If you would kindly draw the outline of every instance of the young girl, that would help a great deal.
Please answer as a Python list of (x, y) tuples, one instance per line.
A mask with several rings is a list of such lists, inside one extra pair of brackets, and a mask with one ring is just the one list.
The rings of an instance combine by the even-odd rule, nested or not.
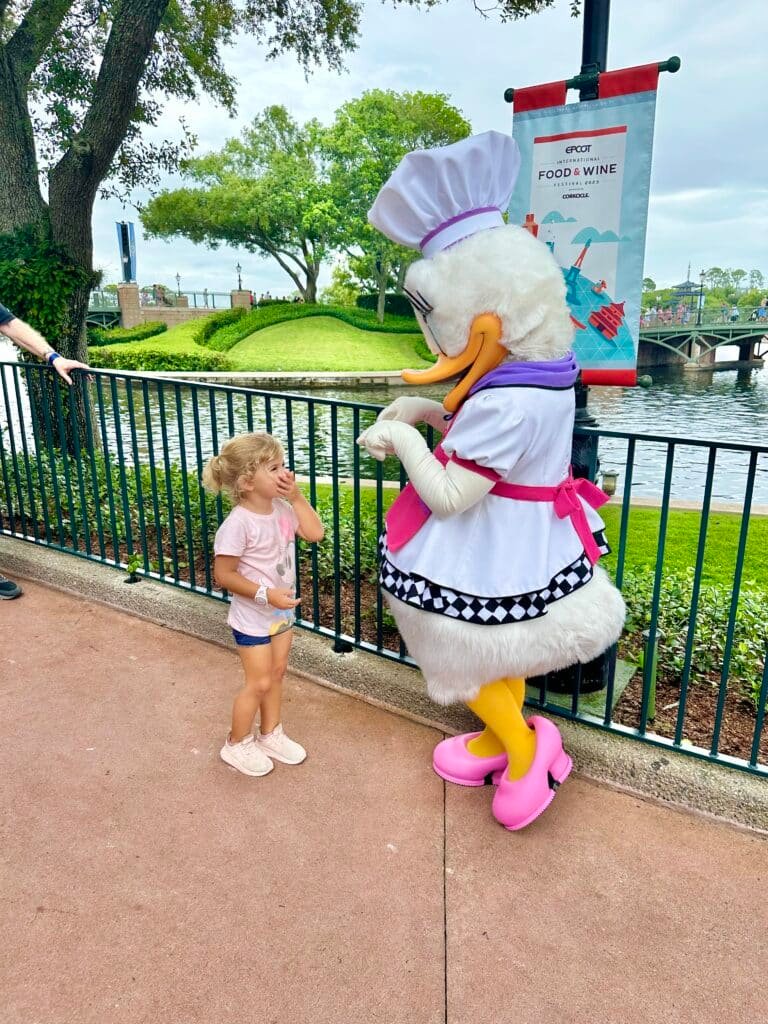
[[(306, 758), (306, 750), (284, 734), (280, 716), (283, 677), (286, 671), (294, 624), (295, 592), (294, 539), (296, 534), (309, 542), (320, 542), (324, 532), (322, 523), (295, 483), (294, 474), (285, 468), (282, 445), (267, 433), (250, 433), (231, 438), (207, 464), (202, 475), (204, 487), (215, 494), (224, 489), (236, 503), (216, 534), (214, 573), (217, 583), (232, 595), (228, 619), (245, 671), (245, 684), (234, 700), (231, 731), (220, 753), (225, 762), (248, 776), (263, 776), (273, 769), (273, 759), (289, 764), (299, 764)], [(255, 739), (252, 732), (256, 712), (260, 710), (260, 731)]]

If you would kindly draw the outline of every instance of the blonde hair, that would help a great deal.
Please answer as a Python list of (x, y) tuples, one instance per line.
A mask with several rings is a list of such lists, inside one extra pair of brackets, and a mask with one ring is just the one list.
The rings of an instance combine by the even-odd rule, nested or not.
[(266, 433), (247, 433), (232, 438), (224, 444), (219, 454), (210, 458), (203, 470), (202, 481), (204, 488), (214, 494), (224, 491), (232, 497), (235, 501), (239, 499), (238, 480), (252, 476), (263, 465), (277, 458), (283, 458), (284, 452), (281, 443), (271, 435)]

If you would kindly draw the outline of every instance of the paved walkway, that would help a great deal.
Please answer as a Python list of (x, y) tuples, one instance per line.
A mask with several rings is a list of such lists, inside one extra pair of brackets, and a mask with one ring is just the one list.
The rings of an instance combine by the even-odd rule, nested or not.
[(508, 834), (490, 818), (490, 791), (445, 787), (429, 768), (436, 731), (299, 679), (289, 679), (285, 721), (310, 750), (310, 759), (297, 769), (281, 766), (261, 781), (240, 776), (217, 759), (239, 670), (235, 653), (29, 582), (23, 599), (0, 604), (0, 901), (0, 1017), (4, 1024), (211, 1024), (228, 1021), (274, 1024), (733, 1024), (765, 1020), (765, 967), (768, 960), (768, 843), (759, 837), (676, 812), (573, 778), (563, 787), (548, 814), (522, 834)]

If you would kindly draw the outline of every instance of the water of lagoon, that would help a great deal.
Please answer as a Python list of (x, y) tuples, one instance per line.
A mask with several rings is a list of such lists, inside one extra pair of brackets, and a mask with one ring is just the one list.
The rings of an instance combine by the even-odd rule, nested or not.
[[(165, 447), (171, 462), (183, 461), (195, 473), (225, 438), (248, 429), (270, 429), (286, 443), (289, 460), (299, 475), (352, 477), (357, 469), (363, 477), (374, 478), (378, 467), (355, 446), (354, 439), (376, 416), (375, 408), (402, 394), (417, 393), (403, 387), (310, 389), (291, 401), (278, 391), (268, 395), (228, 393), (212, 389), (162, 384), (163, 398), (157, 382), (110, 386), (104, 378), (101, 389), (107, 447), (112, 457), (129, 465), (140, 459), (163, 466)], [(726, 442), (764, 443), (768, 435), (768, 368), (749, 371), (688, 372), (677, 370), (656, 371), (652, 388), (591, 388), (589, 407), (600, 428)], [(682, 444), (676, 447), (671, 498), (697, 502), (703, 496), (708, 449)], [(637, 444), (633, 477), (633, 495), (657, 498), (662, 494), (667, 445), (645, 441)], [(712, 495), (715, 501), (742, 502), (749, 460), (747, 453), (719, 452)], [(618, 490), (621, 494), (627, 447), (624, 439), (600, 438), (600, 467), (619, 471)], [(768, 506), (768, 455), (759, 455), (753, 502)], [(383, 465), (384, 480), (398, 480), (400, 466), (390, 458)], [(433, 386), (417, 392), (438, 399), (445, 394), (444, 386)], [(11, 383), (8, 379), (14, 425), (17, 431), (19, 418)], [(363, 403), (359, 410), (329, 401)], [(26, 424), (31, 423), (23, 395), (22, 410)]]

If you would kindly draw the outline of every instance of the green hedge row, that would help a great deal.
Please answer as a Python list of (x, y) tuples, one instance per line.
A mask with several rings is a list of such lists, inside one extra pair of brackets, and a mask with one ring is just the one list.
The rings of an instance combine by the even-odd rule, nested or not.
[[(401, 316), (414, 320), (415, 316), (410, 302), (403, 294), (397, 293), (387, 293), (385, 296), (385, 313)], [(357, 297), (356, 304), (359, 308), (376, 311), (378, 306), (378, 294), (362, 294)]]
[(318, 305), (278, 303), (268, 307), (256, 309), (237, 320), (217, 330), (201, 343), (213, 350), (223, 352), (227, 351), (240, 341), (258, 331), (281, 322), (315, 316), (334, 317), (362, 330), (384, 333), (398, 333), (421, 334), (413, 318), (392, 316), (383, 324), (379, 324), (374, 312), (360, 309)]
[(118, 348), (112, 349), (101, 347), (89, 350), (89, 363), (95, 368), (119, 369), (156, 372), (169, 371), (208, 371), (225, 372), (233, 369), (231, 361), (216, 352), (201, 351), (197, 353), (186, 353), (147, 349), (127, 352)]
[(130, 328), (116, 328), (104, 330), (93, 326), (88, 329), (88, 346), (106, 346), (144, 340), (167, 331), (168, 324), (159, 322), (149, 322)]
[(203, 346), (207, 346), (210, 338), (219, 330), (236, 322), (246, 315), (246, 310), (242, 306), (215, 313), (201, 321), (193, 336), (194, 343)]

